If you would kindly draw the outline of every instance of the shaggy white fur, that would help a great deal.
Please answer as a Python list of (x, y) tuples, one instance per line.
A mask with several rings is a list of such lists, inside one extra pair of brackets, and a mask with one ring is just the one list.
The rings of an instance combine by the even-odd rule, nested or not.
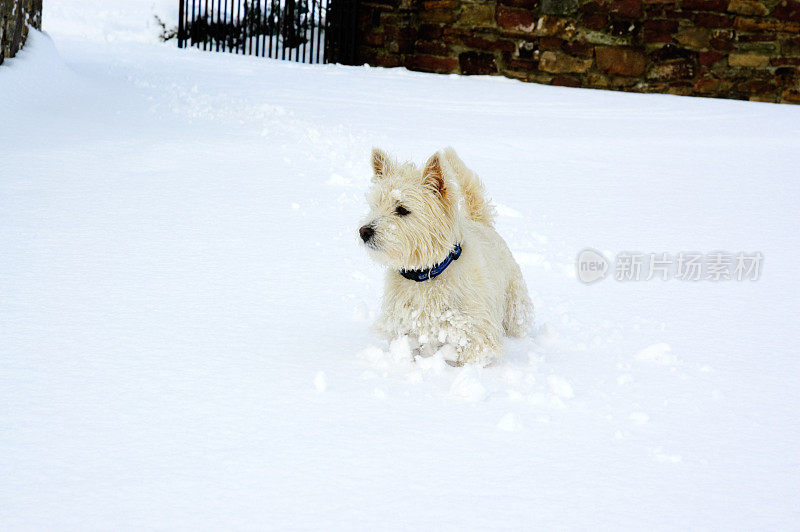
[[(457, 356), (455, 363), (493, 363), (502, 353), (503, 334), (519, 337), (526, 335), (532, 319), (532, 307), (520, 269), (505, 243), (493, 227), (494, 209), (484, 196), (484, 188), (476, 174), (467, 168), (451, 147), (429, 158), (422, 171), (410, 163), (398, 164), (378, 148), (372, 151), (373, 185), (367, 195), (370, 211), (359, 232), (371, 258), (388, 267), (381, 313), (375, 328), (390, 340), (408, 334), (415, 349), (424, 356), (432, 355), (445, 344), (452, 345)], [(421, 282), (405, 279), (398, 271), (425, 269), (442, 262), (457, 244), (461, 244), (462, 254), (438, 277)]]

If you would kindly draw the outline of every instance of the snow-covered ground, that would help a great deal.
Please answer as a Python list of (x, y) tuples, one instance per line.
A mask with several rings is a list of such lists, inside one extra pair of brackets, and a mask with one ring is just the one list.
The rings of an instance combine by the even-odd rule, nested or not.
[[(34, 33), (24, 51), (0, 70), (0, 529), (286, 529), (587, 529), (797, 529), (800, 525), (800, 275), (799, 213), (800, 107), (557, 88), (493, 78), (464, 78), (368, 68), (316, 66), (186, 50), (156, 43), (152, 13), (174, 18), (172, 2), (46, 1), (43, 34)], [(536, 307), (537, 327), (529, 339), (509, 341), (505, 362), (490, 368), (453, 368), (429, 359), (411, 363), (401, 345), (387, 346), (368, 330), (379, 304), (383, 273), (356, 244), (373, 144), (418, 162), (449, 144), (480, 174), (500, 208), (499, 228), (521, 264)], [(587, 246), (606, 252), (762, 252), (764, 260), (759, 281), (601, 281), (587, 286), (575, 279), (575, 257)]]

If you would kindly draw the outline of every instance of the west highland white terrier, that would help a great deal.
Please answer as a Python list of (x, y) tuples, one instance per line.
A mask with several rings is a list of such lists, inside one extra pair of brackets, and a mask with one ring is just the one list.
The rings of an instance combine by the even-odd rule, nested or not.
[(429, 357), (440, 350), (450, 364), (476, 363), (491, 364), (502, 354), (504, 334), (516, 337), (525, 336), (531, 323), (533, 309), (521, 271), (505, 242), (494, 228), (494, 208), (484, 196), (484, 187), (476, 174), (467, 168), (451, 147), (429, 158), (421, 171), (412, 163), (398, 164), (379, 148), (372, 151), (373, 183), (367, 195), (370, 211), (359, 230), (359, 235), (370, 255), (375, 261), (388, 267), (381, 313), (375, 325), (376, 329), (389, 340), (407, 335), (415, 352)]

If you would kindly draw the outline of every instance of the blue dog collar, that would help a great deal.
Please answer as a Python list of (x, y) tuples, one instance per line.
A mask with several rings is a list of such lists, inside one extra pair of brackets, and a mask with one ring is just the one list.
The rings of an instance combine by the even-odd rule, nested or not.
[(428, 269), (420, 270), (400, 270), (399, 272), (404, 278), (418, 282), (422, 282), (436, 277), (442, 273), (453, 261), (458, 259), (462, 251), (460, 245), (456, 244), (454, 248), (444, 261)]

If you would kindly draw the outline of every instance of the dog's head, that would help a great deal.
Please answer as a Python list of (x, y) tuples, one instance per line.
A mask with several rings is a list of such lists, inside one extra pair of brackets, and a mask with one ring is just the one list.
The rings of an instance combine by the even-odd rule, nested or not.
[(451, 250), (458, 235), (457, 203), (454, 188), (447, 178), (438, 152), (429, 158), (423, 169), (418, 169), (411, 163), (397, 164), (385, 153), (377, 148), (372, 150), (373, 184), (366, 196), (370, 211), (359, 230), (359, 235), (373, 260), (392, 268), (409, 270), (429, 267), (441, 261)]

